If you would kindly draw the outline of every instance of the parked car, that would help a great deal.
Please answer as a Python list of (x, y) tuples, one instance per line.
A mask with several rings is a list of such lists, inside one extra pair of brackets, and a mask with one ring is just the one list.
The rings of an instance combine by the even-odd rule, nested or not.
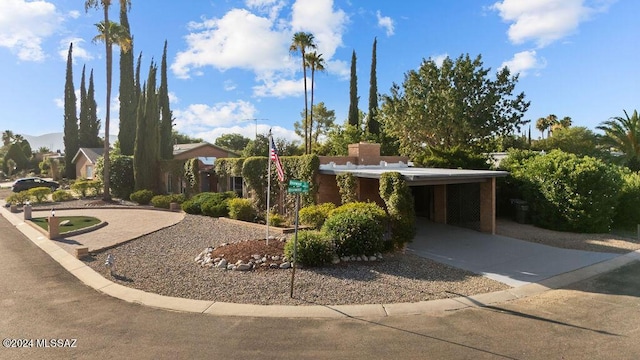
[(53, 191), (57, 190), (60, 186), (58, 182), (53, 181), (49, 181), (38, 177), (32, 177), (28, 178), (23, 178), (16, 180), (12, 187), (12, 192), (18, 192), (31, 189), (32, 188), (41, 187), (45, 187), (49, 188)]

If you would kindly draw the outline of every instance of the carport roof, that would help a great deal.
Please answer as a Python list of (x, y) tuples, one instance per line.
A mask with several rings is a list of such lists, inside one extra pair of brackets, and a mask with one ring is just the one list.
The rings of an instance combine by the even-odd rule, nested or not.
[(355, 177), (364, 178), (379, 179), (381, 174), (387, 172), (399, 172), (404, 178), (410, 186), (464, 183), (481, 182), (491, 178), (508, 176), (508, 172), (504, 171), (482, 170), (456, 169), (430, 168), (423, 168), (411, 167), (407, 164), (402, 163), (388, 164), (383, 162), (381, 165), (336, 165), (332, 163), (320, 165), (319, 174), (332, 175), (336, 175), (344, 173), (352, 173)]

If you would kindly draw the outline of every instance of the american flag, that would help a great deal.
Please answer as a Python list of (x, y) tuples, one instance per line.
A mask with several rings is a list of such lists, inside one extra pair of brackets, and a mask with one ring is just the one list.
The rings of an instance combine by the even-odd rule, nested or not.
[(274, 140), (271, 137), (271, 160), (273, 160), (275, 164), (278, 177), (278, 179), (282, 182), (284, 182), (284, 172), (282, 164), (280, 160)]

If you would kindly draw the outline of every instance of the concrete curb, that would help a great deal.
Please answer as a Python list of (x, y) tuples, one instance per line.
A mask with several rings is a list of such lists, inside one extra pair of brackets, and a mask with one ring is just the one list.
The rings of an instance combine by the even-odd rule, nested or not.
[(640, 261), (640, 250), (547, 279), (539, 283), (533, 283), (505, 290), (466, 297), (460, 297), (410, 303), (352, 305), (313, 305), (305, 306), (240, 304), (179, 298), (149, 293), (112, 282), (70, 254), (19, 218), (4, 207), (4, 201), (0, 201), (0, 213), (14, 226), (36, 245), (87, 286), (107, 295), (129, 302), (156, 308), (174, 311), (220, 316), (296, 318), (377, 318), (393, 316), (428, 315), (437, 315), (450, 311), (487, 306), (533, 296), (552, 289), (556, 289), (615, 269), (635, 261)]

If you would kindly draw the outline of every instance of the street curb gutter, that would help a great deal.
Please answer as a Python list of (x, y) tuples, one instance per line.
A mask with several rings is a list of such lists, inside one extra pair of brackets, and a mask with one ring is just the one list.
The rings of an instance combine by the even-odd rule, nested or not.
[(112, 282), (57, 245), (4, 207), (4, 201), (0, 201), (0, 213), (25, 236), (84, 284), (106, 295), (132, 303), (166, 310), (218, 316), (258, 317), (275, 318), (378, 318), (394, 316), (429, 315), (441, 315), (450, 311), (488, 306), (536, 295), (552, 289), (556, 289), (615, 269), (635, 261), (640, 261), (640, 250), (636, 251), (544, 280), (539, 283), (533, 283), (505, 290), (477, 295), (410, 303), (351, 305), (333, 305), (327, 306), (315, 305), (305, 306), (240, 304), (179, 298), (154, 294), (131, 288)]

